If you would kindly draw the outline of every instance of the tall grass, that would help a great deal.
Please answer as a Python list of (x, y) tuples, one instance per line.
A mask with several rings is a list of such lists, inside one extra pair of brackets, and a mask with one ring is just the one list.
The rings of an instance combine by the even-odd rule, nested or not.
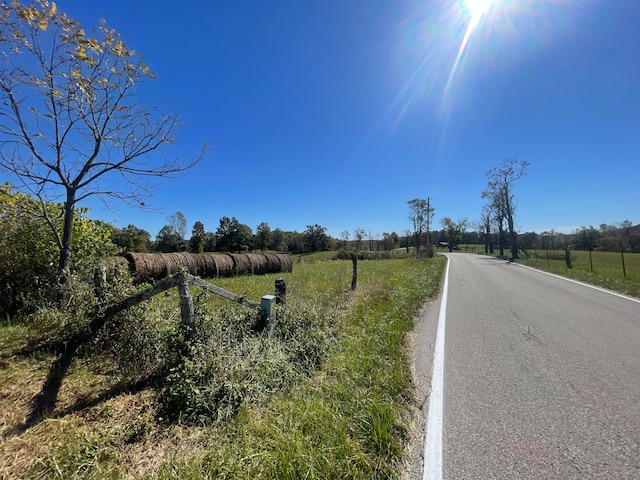
[[(202, 478), (245, 479), (395, 478), (404, 455), (413, 396), (408, 354), (405, 350), (406, 335), (425, 300), (438, 294), (445, 258), (420, 262), (410, 259), (359, 262), (359, 289), (350, 291), (351, 261), (295, 264), (293, 273), (283, 275), (288, 285), (288, 304), (277, 312), (280, 319), (271, 337), (252, 328), (252, 317), (240, 307), (197, 291), (198, 339), (191, 346), (187, 361), (177, 366), (165, 384), (120, 392), (118, 362), (89, 357), (76, 359), (64, 381), (57, 406), (51, 417), (20, 433), (11, 429), (23, 418), (52, 358), (48, 355), (23, 357), (16, 353), (26, 325), (0, 327), (0, 406), (3, 435), (0, 446), (0, 477), (53, 478)], [(255, 301), (272, 290), (276, 275), (216, 280), (218, 285)], [(162, 312), (179, 302), (173, 293), (152, 302), (145, 310)], [(166, 397), (175, 386), (174, 413), (181, 412), (173, 419), (166, 416)]]

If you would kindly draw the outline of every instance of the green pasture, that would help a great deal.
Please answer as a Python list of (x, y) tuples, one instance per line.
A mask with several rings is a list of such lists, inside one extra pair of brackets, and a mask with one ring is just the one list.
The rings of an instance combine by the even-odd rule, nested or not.
[[(294, 263), (307, 263), (322, 262), (330, 260), (343, 259), (348, 256), (353, 252), (325, 251), (319, 252), (290, 255)], [(379, 250), (381, 251), (371, 251), (363, 250), (359, 252), (359, 256), (371, 259), (379, 258), (383, 259), (400, 258), (405, 258), (411, 255), (415, 252), (415, 248), (411, 247), (408, 255), (406, 249), (407, 248), (399, 248), (389, 251)], [(339, 257), (342, 253), (343, 257)]]
[[(623, 258), (620, 252), (603, 252), (597, 251), (591, 252), (593, 268), (592, 271), (588, 251), (570, 250), (572, 268), (567, 268), (564, 251), (560, 250), (549, 251), (543, 250), (528, 251), (530, 257), (523, 256), (517, 261), (520, 263), (571, 278), (596, 285), (640, 298), (640, 253), (624, 253), (624, 260), (625, 270), (623, 270)], [(624, 273), (626, 269), (626, 278)]]
[[(595, 251), (591, 252), (593, 269), (592, 271), (588, 251), (570, 250), (571, 262), (571, 268), (567, 268), (564, 250), (539, 250), (527, 250), (528, 256), (521, 252), (517, 262), (535, 268), (616, 291), (631, 296), (640, 297), (640, 253), (624, 253), (624, 261), (626, 273), (626, 278), (623, 269), (621, 252), (609, 252)], [(463, 244), (459, 246), (461, 252), (484, 254), (484, 245)], [(495, 246), (493, 255), (497, 256), (500, 252)], [(510, 256), (510, 250), (505, 248), (505, 256)]]

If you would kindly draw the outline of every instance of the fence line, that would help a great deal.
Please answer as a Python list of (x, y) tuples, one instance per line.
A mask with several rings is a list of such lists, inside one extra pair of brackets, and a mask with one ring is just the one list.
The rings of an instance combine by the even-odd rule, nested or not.
[(102, 324), (110, 317), (120, 312), (149, 299), (158, 294), (175, 287), (178, 289), (180, 297), (181, 318), (181, 322), (187, 329), (189, 335), (195, 334), (195, 318), (193, 300), (189, 288), (189, 284), (191, 284), (249, 308), (258, 309), (260, 305), (250, 301), (242, 296), (237, 295), (218, 286), (211, 284), (200, 278), (192, 275), (187, 272), (181, 272), (160, 281), (155, 285), (126, 298), (115, 304), (105, 309), (102, 313), (98, 315), (98, 323)]

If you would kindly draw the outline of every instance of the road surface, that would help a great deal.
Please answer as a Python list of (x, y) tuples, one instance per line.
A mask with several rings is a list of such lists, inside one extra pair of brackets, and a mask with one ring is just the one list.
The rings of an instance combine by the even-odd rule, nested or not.
[(426, 310), (416, 337), (416, 368), (425, 376), (424, 369), (438, 368), (438, 341), (436, 331), (440, 312), (442, 377), (439, 381), (434, 370), (433, 391), (426, 400), (424, 411), (436, 416), (426, 421), (437, 431), (427, 429), (428, 443), (423, 454), (434, 460), (419, 473), (414, 468), (411, 478), (482, 479), (580, 478), (615, 479), (640, 479), (640, 302), (618, 296), (490, 257), (465, 254), (448, 254), (450, 260), (445, 308), (433, 305)]

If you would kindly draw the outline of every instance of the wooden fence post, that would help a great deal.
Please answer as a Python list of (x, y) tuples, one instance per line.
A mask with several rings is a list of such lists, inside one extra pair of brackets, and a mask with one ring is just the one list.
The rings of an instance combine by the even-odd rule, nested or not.
[(571, 269), (572, 267), (570, 251), (568, 246), (566, 247), (565, 248), (565, 260), (567, 268)]
[(357, 286), (357, 280), (358, 270), (357, 272), (358, 266), (357, 267), (358, 261), (358, 257), (357, 253), (352, 253), (353, 270), (351, 288), (353, 290), (355, 290)]
[(286, 292), (287, 288), (285, 278), (279, 278), (275, 280), (275, 288), (276, 304), (286, 304)]
[(182, 324), (187, 327), (187, 337), (192, 338), (195, 333), (195, 318), (194, 307), (188, 284), (188, 272), (183, 272), (178, 275), (177, 287), (179, 292), (181, 305), (181, 316)]
[(106, 289), (107, 281), (106, 269), (105, 265), (101, 264), (95, 268), (94, 273), (94, 295), (99, 301), (103, 301), (104, 299)]

